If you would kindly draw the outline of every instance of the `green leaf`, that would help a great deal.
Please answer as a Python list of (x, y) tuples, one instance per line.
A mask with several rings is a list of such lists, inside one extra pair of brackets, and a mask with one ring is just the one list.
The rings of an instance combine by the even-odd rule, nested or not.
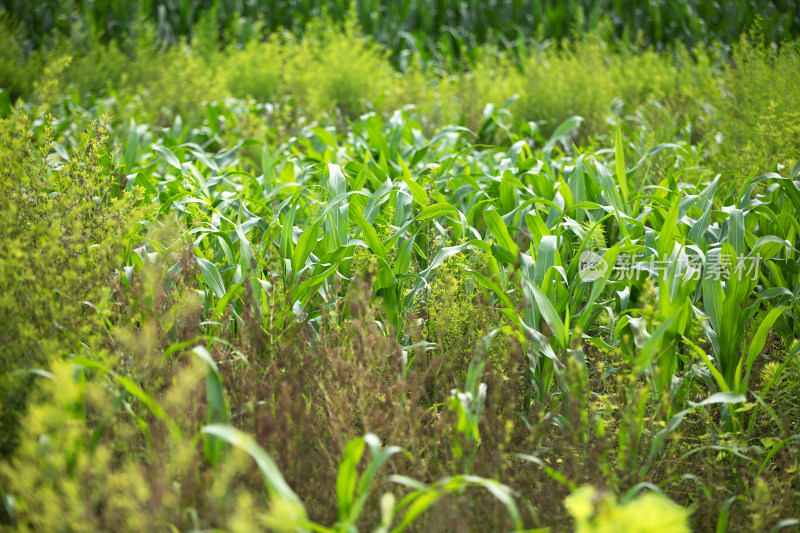
[(272, 155), (266, 142), (263, 144), (261, 161), (262, 165), (262, 170), (267, 191), (270, 191), (275, 182), (274, 169), (274, 161)]
[(176, 155), (168, 148), (162, 145), (154, 145), (153, 148), (161, 157), (166, 163), (175, 168), (182, 173), (182, 169), (180, 161)]
[(179, 440), (181, 436), (180, 428), (167, 416), (165, 411), (161, 405), (154, 399), (147, 394), (132, 380), (124, 376), (119, 375), (115, 375), (114, 378), (126, 391), (141, 402), (150, 412), (156, 418), (164, 421), (167, 425), (173, 438)]
[(621, 128), (621, 124), (618, 124), (616, 132), (615, 143), (615, 165), (617, 182), (619, 183), (623, 203), (627, 205), (628, 199), (628, 189), (627, 176), (625, 167), (624, 150)]
[[(365, 504), (370, 491), (373, 487), (373, 481), (378, 471), (391, 456), (401, 451), (400, 447), (392, 446), (382, 449), (380, 441), (376, 435), (367, 433), (363, 438), (350, 441), (345, 451), (345, 456), (341, 464), (337, 481), (337, 496), (339, 497), (340, 531), (349, 531), (358, 519)], [(351, 484), (355, 482), (356, 472), (355, 468), (362, 455), (365, 443), (370, 448), (370, 462), (357, 484), (354, 492)]]
[(550, 235), (550, 232), (546, 225), (539, 215), (534, 209), (524, 215), (528, 230), (531, 232), (534, 245), (538, 249), (543, 236)]
[(126, 171), (130, 173), (134, 167), (137, 159), (139, 147), (139, 141), (135, 122), (131, 120), (127, 144), (125, 150), (125, 157), (124, 159)]
[(542, 238), (535, 259), (533, 274), (532, 283), (538, 287), (543, 287), (543, 285), (546, 274), (552, 267), (561, 266), (561, 260), (557, 244), (558, 238), (553, 235), (547, 235)]
[(510, 309), (514, 308), (513, 304), (506, 294), (502, 287), (496, 282), (482, 274), (474, 270), (467, 268), (466, 270), (472, 274), (474, 278), (479, 284), (495, 293), (506, 307)]
[[(751, 341), (748, 351), (745, 367), (746, 372), (743, 382), (735, 388), (742, 393), (746, 393), (749, 382), (752, 367), (756, 359), (760, 354), (764, 347), (770, 330), (779, 317), (785, 312), (791, 308), (787, 306), (781, 306), (773, 309), (768, 313), (759, 326)], [(741, 377), (741, 373), (737, 373), (736, 379), (739, 381)]]
[(658, 259), (660, 259), (666, 254), (671, 253), (675, 243), (675, 232), (676, 234), (680, 202), (675, 200), (672, 204), (665, 218), (665, 220), (658, 237), (658, 246), (657, 250), (659, 255)]
[(611, 206), (616, 210), (616, 214), (620, 228), (623, 237), (628, 237), (627, 227), (623, 218), (623, 214), (625, 213), (622, 199), (611, 176), (604, 165), (598, 164), (597, 168), (596, 179), (599, 184), (602, 191), (608, 200), (611, 202)]
[(414, 201), (423, 208), (428, 206), (429, 202), (428, 196), (423, 187), (416, 182), (412, 176), (406, 164), (402, 158), (398, 157), (399, 164), (401, 165), (402, 171), (402, 179), (408, 186), (411, 192)]
[(709, 207), (692, 227), (688, 234), (688, 240), (699, 245), (702, 244), (702, 240), (710, 224), (712, 209), (710, 205)]
[(728, 221), (728, 231), (727, 240), (733, 247), (737, 255), (745, 253), (745, 232), (744, 213), (739, 209), (732, 209)]
[(346, 180), (341, 170), (341, 167), (337, 164), (329, 163), (327, 167), (329, 175), (328, 186), (328, 190), (332, 199), (340, 196), (346, 193)]
[(579, 116), (572, 116), (563, 121), (547, 141), (542, 150), (549, 161), (550, 157), (550, 154), (556, 143), (569, 138), (572, 133), (579, 127), (582, 122), (583, 118)]
[(135, 382), (128, 378), (123, 376), (117, 375), (114, 379), (125, 388), (127, 392), (142, 402), (157, 419), (165, 419), (166, 413), (161, 405), (144, 392)]
[(417, 217), (420, 221), (439, 216), (445, 213), (452, 213), (457, 215), (460, 212), (454, 207), (448, 203), (437, 203), (423, 208)]
[(742, 403), (746, 402), (746, 397), (742, 394), (731, 392), (719, 392), (713, 394), (695, 406), (703, 406), (715, 404), (727, 404)]
[(320, 127), (316, 127), (311, 129), (320, 139), (326, 145), (330, 147), (335, 150), (337, 146), (336, 140), (333, 134), (327, 130)]
[[(253, 253), (251, 245), (241, 224), (236, 224), (235, 227), (239, 241), (240, 249), (240, 254), (239, 263), (241, 267), (243, 276), (247, 279), (249, 276), (250, 271), (257, 267), (255, 257)], [(239, 217), (241, 221), (241, 207), (240, 209)]]
[(300, 500), (286, 482), (279, 469), (272, 459), (253, 438), (232, 426), (220, 424), (214, 424), (203, 427), (202, 432), (206, 434), (214, 435), (224, 440), (229, 444), (246, 452), (253, 458), (264, 477), (268, 488), (271, 495), (280, 499), (289, 504), (283, 511), (289, 513), (289, 516), (296, 520), (306, 520), (305, 510)]
[(641, 369), (648, 365), (659, 355), (659, 351), (664, 349), (662, 342), (667, 331), (675, 318), (674, 316), (669, 318), (658, 326), (654, 332), (645, 342), (640, 351), (639, 355), (636, 360), (637, 367)]
[(286, 216), (282, 227), (281, 236), (281, 254), (284, 259), (290, 259), (292, 255), (293, 243), (293, 233), (294, 225), (297, 209), (297, 201), (295, 201)]
[(511, 237), (509, 233), (506, 225), (494, 207), (492, 206), (484, 212), (484, 220), (486, 221), (487, 225), (499, 244), (511, 252), (515, 258), (519, 253), (519, 249), (517, 245)]
[(683, 340), (688, 346), (692, 347), (696, 354), (699, 355), (706, 367), (711, 373), (720, 389), (724, 392), (729, 392), (731, 387), (729, 386), (724, 377), (714, 365), (712, 361), (704, 350), (685, 337), (683, 337)]
[(336, 489), (338, 504), (338, 517), (339, 521), (344, 521), (347, 517), (353, 503), (356, 486), (358, 478), (357, 471), (357, 466), (362, 456), (365, 446), (365, 442), (363, 438), (356, 438), (349, 441), (344, 452), (344, 456), (339, 466), (336, 485)]
[(320, 219), (309, 228), (303, 231), (299, 239), (291, 258), (292, 262), (292, 269), (295, 274), (299, 272), (317, 244), (317, 239), (318, 229), (323, 219)]
[(702, 285), (704, 312), (709, 318), (711, 325), (715, 332), (719, 333), (719, 329), (723, 313), (723, 306), (725, 297), (720, 280), (715, 280), (711, 277), (707, 277), (702, 280)]
[(398, 248), (397, 259), (393, 271), (396, 276), (407, 272), (410, 265), (412, 256), (414, 243), (416, 238), (416, 233), (410, 237), (404, 240)]
[(226, 291), (219, 271), (215, 265), (202, 257), (197, 256), (196, 259), (199, 265), (206, 284), (214, 293), (217, 297), (221, 299), (225, 297)]
[(550, 301), (539, 288), (526, 279), (525, 282), (529, 284), (529, 289), (531, 292), (539, 312), (551, 329), (560, 347), (565, 349), (568, 345), (568, 333), (564, 323), (560, 318), (554, 307)]
[(366, 219), (359, 209), (352, 209), (350, 215), (351, 217), (362, 231), (364, 240), (375, 255), (388, 262), (386, 251), (375, 229)]
[(224, 296), (220, 299), (215, 307), (215, 311), (218, 316), (222, 316), (225, 310), (232, 300), (235, 300), (243, 290), (246, 279), (240, 282), (231, 286)]

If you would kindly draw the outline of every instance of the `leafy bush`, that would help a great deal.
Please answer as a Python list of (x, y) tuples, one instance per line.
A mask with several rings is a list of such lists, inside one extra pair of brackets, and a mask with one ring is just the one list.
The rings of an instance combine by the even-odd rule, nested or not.
[(722, 155), (732, 170), (745, 174), (775, 170), (777, 165), (788, 169), (795, 164), (800, 153), (799, 117), (800, 101), (800, 75), (800, 47), (789, 44), (780, 48), (769, 47), (754, 39), (749, 40), (743, 38), (734, 49), (730, 63), (726, 63), (722, 71), (722, 88), (713, 101), (717, 107), (722, 137)]
[(84, 344), (103, 337), (98, 332), (113, 309), (109, 307), (108, 289), (119, 263), (122, 241), (136, 200), (135, 195), (121, 195), (117, 171), (107, 144), (107, 131), (101, 123), (92, 125), (75, 151), (52, 143), (53, 129), (49, 122), (37, 127), (34, 133), (29, 119), (19, 112), (2, 121), (2, 169), (0, 176), (2, 191), (2, 249), (0, 253), (3, 298), (0, 313), (5, 325), (2, 331), (0, 354), (3, 377), (2, 425), (4, 429), (0, 446), (3, 457), (8, 457), (16, 442), (16, 427), (35, 375), (46, 371), (50, 361), (80, 352)]
[(664, 532), (685, 533), (689, 531), (687, 524), (688, 511), (677, 506), (661, 495), (649, 493), (623, 505), (618, 505), (613, 496), (601, 495), (592, 487), (584, 487), (568, 497), (566, 504), (576, 521), (576, 533), (624, 531), (631, 533), (638, 532), (642, 533), (659, 531)]

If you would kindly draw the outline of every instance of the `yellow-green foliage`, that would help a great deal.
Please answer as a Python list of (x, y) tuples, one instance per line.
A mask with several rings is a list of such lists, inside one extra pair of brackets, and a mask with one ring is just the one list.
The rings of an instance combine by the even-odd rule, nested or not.
[(91, 443), (91, 432), (86, 426), (86, 409), (107, 409), (112, 404), (97, 384), (86, 383), (80, 369), (64, 362), (55, 362), (50, 378), (41, 378), (42, 388), (26, 417), (19, 447), (13, 462), (0, 464), (0, 476), (6, 489), (18, 495), (13, 510), (19, 531), (64, 531), (97, 530), (98, 526), (92, 509), (96, 504), (104, 507), (103, 515), (112, 521), (105, 526), (127, 525), (133, 529), (144, 528), (151, 522), (147, 515), (146, 501), (150, 494), (148, 484), (134, 462), (129, 460), (114, 469), (113, 451), (102, 446), (95, 448)]
[(375, 44), (368, 41), (359, 34), (355, 20), (351, 18), (341, 28), (321, 19), (309, 25), (301, 42), (290, 40), (286, 43), (286, 62), (282, 90), (296, 98), (301, 107), (313, 112), (330, 111), (337, 106), (346, 116), (356, 116), (374, 105), (379, 105), (383, 94), (391, 82), (394, 72), (384, 54)]
[(0, 453), (5, 456), (13, 447), (16, 423), (30, 385), (32, 369), (47, 369), (50, 360), (73, 353), (86, 343), (92, 332), (101, 331), (108, 295), (108, 288), (119, 260), (118, 252), (123, 244), (119, 239), (136, 200), (131, 194), (120, 199), (103, 126), (96, 124), (85, 134), (79, 150), (80, 160), (73, 151), (68, 162), (53, 150), (50, 126), (40, 127), (39, 138), (33, 138), (30, 119), (16, 114), (0, 123), (0, 249), (0, 320), (4, 325), (0, 330), (0, 393), (4, 399), (0, 404), (0, 422), (2, 426)]
[[(200, 471), (201, 453), (192, 438), (195, 427), (190, 426), (184, 437), (167, 436), (165, 427), (160, 426), (142, 410), (144, 417), (135, 419), (120, 409), (119, 401), (115, 402), (104, 372), (84, 369), (64, 361), (53, 362), (50, 377), (40, 377), (41, 385), (24, 421), (19, 446), (11, 461), (0, 463), (0, 481), (6, 493), (15, 495), (9, 509), (16, 531), (107, 531), (134, 532), (152, 529), (190, 529), (199, 523), (194, 505), (211, 513), (216, 526), (225, 528), (230, 515), (232, 529), (242, 521), (249, 521), (266, 504), (256, 490), (233, 486), (251, 465), (251, 459), (233, 449), (227, 454), (224, 468)], [(164, 391), (162, 404), (167, 414), (183, 424), (195, 422), (185, 414), (197, 397), (196, 383), (201, 380), (205, 365), (197, 360), (173, 374), (175, 385)], [(143, 406), (131, 397), (132, 409), (140, 410)]]
[(718, 113), (723, 150), (721, 160), (734, 170), (745, 174), (775, 170), (775, 165), (780, 164), (791, 168), (800, 159), (800, 44), (787, 44), (779, 48), (767, 47), (756, 38), (750, 40), (743, 38), (734, 50), (730, 63), (726, 63), (721, 76), (722, 90), (714, 95)]
[(280, 76), (283, 66), (283, 62), (287, 60), (284, 47), (276, 37), (272, 37), (264, 43), (253, 39), (240, 49), (233, 49), (226, 53), (226, 60), (220, 62), (217, 74), (220, 80), (224, 82), (227, 89), (233, 97), (242, 98), (251, 97), (260, 102), (272, 101), (280, 81)]
[(668, 56), (649, 50), (639, 52), (611, 51), (598, 34), (590, 35), (579, 41), (564, 44), (563, 48), (549, 47), (541, 51), (532, 49), (519, 67), (509, 56), (486, 54), (477, 65), (473, 76), (465, 79), (476, 85), (476, 94), (471, 105), (464, 106), (474, 114), (478, 109), (474, 107), (488, 101), (501, 106), (515, 93), (520, 97), (511, 109), (516, 119), (527, 121), (548, 121), (545, 131), (551, 131), (562, 121), (573, 115), (580, 115), (586, 120), (585, 131), (594, 134), (605, 131), (605, 118), (611, 114), (615, 99), (620, 99), (626, 106), (626, 113), (650, 98), (663, 99), (666, 95), (676, 92), (680, 76), (674, 63)]
[[(431, 291), (423, 307), (428, 323), (427, 340), (436, 344), (438, 353), (446, 360), (446, 365), (454, 369), (454, 385), (464, 382), (466, 369), (474, 353), (483, 336), (488, 334), (499, 318), (489, 309), (484, 307), (480, 286), (472, 280), (470, 273), (466, 271), (462, 263), (470, 259), (460, 253), (442, 263), (437, 278), (431, 285)], [(494, 337), (487, 354), (487, 361), (500, 374), (506, 377), (514, 372), (510, 360), (508, 339), (501, 334)]]
[(443, 351), (450, 353), (456, 344), (460, 344), (467, 335), (473, 334), (479, 339), (481, 335), (481, 331), (474, 331), (475, 323), (472, 319), (474, 294), (468, 294), (466, 288), (466, 272), (451, 260), (441, 265), (438, 279), (431, 285), (431, 291), (428, 301), (428, 312), (430, 316), (430, 331), (432, 335), (432, 339)]
[(622, 505), (618, 504), (615, 497), (611, 494), (599, 493), (594, 487), (586, 486), (571, 494), (565, 501), (565, 505), (575, 521), (577, 533), (689, 533), (688, 523), (689, 511), (677, 505), (663, 495), (648, 493)]
[[(167, 50), (161, 58), (167, 66), (155, 69), (150, 78), (143, 79), (139, 82), (143, 88), (143, 93), (148, 99), (147, 108), (159, 111), (167, 107), (167, 111), (161, 117), (172, 116), (172, 112), (185, 116), (192, 113), (204, 102), (210, 102), (227, 95), (224, 86), (209, 75), (208, 67), (200, 56), (194, 54), (190, 46), (185, 43)], [(141, 56), (138, 60), (143, 63), (152, 61), (146, 56)]]

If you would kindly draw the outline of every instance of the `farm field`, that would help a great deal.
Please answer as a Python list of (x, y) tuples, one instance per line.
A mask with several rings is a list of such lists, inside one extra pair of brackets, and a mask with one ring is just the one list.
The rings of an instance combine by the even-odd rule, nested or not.
[(532, 1), (327, 1), (4, 2), (0, 8), (0, 357), (0, 526), (9, 531), (333, 532), (468, 531), (686, 532), (800, 531), (800, 43), (800, 9), (792, 2), (756, 0), (741, 3)]

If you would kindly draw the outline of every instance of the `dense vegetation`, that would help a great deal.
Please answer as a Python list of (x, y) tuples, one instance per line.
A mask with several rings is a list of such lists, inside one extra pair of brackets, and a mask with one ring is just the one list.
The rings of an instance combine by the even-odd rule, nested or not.
[(608, 40), (628, 42), (641, 39), (646, 44), (665, 49), (680, 41), (687, 45), (734, 42), (760, 19), (764, 38), (771, 43), (793, 38), (800, 27), (800, 8), (793, 0), (745, 0), (734, 2), (721, 2), (706, 0), (649, 0), (645, 2), (630, 0), (496, 0), (489, 2), (477, 0), (396, 0), (388, 1), (366, 0), (181, 0), (120, 0), (113, 2), (46, 0), (35, 2), (4, 0), (5, 9), (25, 25), (29, 45), (39, 47), (60, 36), (68, 36), (76, 30), (99, 34), (104, 40), (123, 39), (132, 33), (142, 18), (154, 21), (156, 34), (162, 41), (174, 44), (181, 38), (192, 37), (204, 23), (212, 23), (219, 38), (244, 42), (258, 36), (262, 32), (289, 31), (300, 37), (308, 24), (324, 14), (333, 22), (340, 22), (354, 11), (364, 32), (386, 47), (396, 60), (410, 52), (449, 61), (467, 59), (478, 45), (495, 44), (510, 48), (534, 40), (570, 38), (606, 24)]
[(706, 2), (659, 2), (628, 17), (630, 2), (569, 3), (477, 2), (339, 3), (285, 2), (272, 11), (262, 2), (7, 2), (0, 26), (0, 203), (0, 525), (15, 531), (631, 531), (796, 531), (800, 523), (800, 52), (794, 3), (752, 1), (719, 9)]

